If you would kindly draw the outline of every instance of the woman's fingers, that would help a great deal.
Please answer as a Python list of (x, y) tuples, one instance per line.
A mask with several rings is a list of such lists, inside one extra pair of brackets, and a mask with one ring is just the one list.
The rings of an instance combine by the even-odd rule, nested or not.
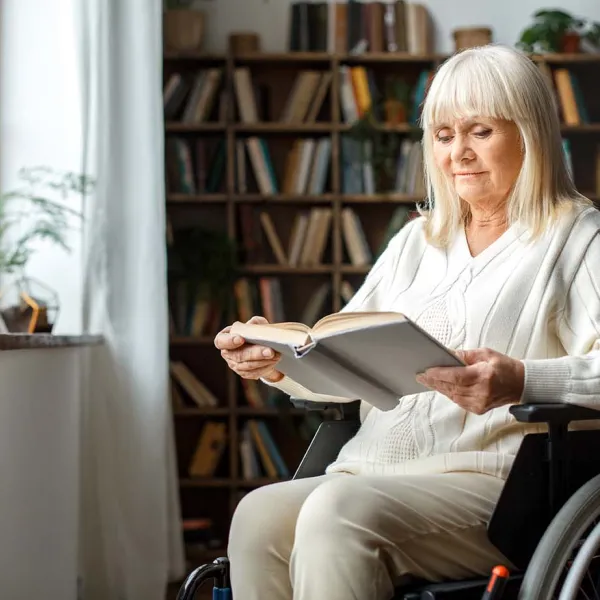
[[(227, 326), (217, 334), (214, 340), (214, 345), (221, 350), (233, 350), (245, 345), (245, 340), (240, 336), (234, 336), (230, 333), (232, 326)], [(246, 322), (252, 324), (268, 324), (267, 319), (261, 316), (254, 316)]]
[(260, 316), (254, 316), (246, 322), (249, 324), (268, 324), (268, 320), (264, 317)]
[[(280, 355), (268, 347), (247, 343), (242, 337), (231, 333), (232, 326), (227, 326), (215, 336), (214, 343), (231, 370), (244, 378), (251, 379), (256, 379), (267, 376), (273, 373), (276, 365), (280, 359)], [(254, 316), (246, 323), (267, 324), (268, 320), (261, 316)]]
[(234, 350), (244, 345), (245, 340), (239, 336), (233, 336), (230, 332), (232, 326), (228, 326), (216, 335), (214, 342), (214, 345), (220, 350)]
[(225, 358), (239, 363), (253, 361), (271, 360), (279, 357), (272, 349), (263, 346), (248, 344), (240, 348), (232, 350), (222, 350), (221, 354)]

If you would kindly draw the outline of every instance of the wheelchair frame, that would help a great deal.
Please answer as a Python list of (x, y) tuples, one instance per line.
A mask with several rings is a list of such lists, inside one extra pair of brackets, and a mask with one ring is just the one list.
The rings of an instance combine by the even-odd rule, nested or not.
[[(516, 598), (525, 569), (546, 529), (557, 513), (573, 493), (600, 472), (600, 436), (597, 430), (568, 431), (572, 422), (600, 419), (600, 411), (577, 406), (557, 403), (513, 405), (509, 410), (517, 421), (525, 423), (546, 423), (547, 433), (525, 435), (488, 526), (488, 535), (491, 542), (521, 571), (508, 578), (503, 592)], [(321, 475), (327, 465), (334, 461), (343, 444), (355, 434), (359, 426), (358, 413), (360, 401), (348, 404), (329, 405), (292, 398), (292, 403), (297, 407), (309, 410), (339, 409), (342, 419), (323, 422), (318, 429), (293, 477), (294, 479)], [(398, 591), (393, 600), (481, 600), (489, 579), (476, 579), (444, 583), (420, 582)], [(211, 563), (198, 567), (188, 575), (178, 593), (177, 600), (193, 600), (198, 589), (208, 579), (214, 579), (213, 600), (231, 600), (228, 558), (222, 557)]]

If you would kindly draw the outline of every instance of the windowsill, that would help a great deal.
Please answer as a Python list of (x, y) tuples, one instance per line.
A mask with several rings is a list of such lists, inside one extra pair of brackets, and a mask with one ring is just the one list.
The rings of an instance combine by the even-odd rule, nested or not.
[(100, 335), (56, 335), (43, 333), (37, 334), (8, 333), (4, 334), (0, 334), (0, 351), (35, 349), (46, 349), (70, 347), (76, 347), (98, 345), (103, 343), (103, 337)]

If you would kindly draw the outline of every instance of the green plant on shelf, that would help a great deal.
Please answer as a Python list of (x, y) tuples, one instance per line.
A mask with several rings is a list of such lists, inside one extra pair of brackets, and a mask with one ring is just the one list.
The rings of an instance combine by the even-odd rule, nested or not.
[(600, 50), (600, 23), (577, 17), (567, 12), (560, 10), (544, 10), (537, 11), (533, 16), (534, 21), (531, 26), (523, 30), (517, 43), (518, 47), (524, 51), (545, 53), (546, 52), (578, 52), (580, 48), (580, 41), (584, 41), (594, 48)]
[(382, 193), (387, 193), (394, 189), (396, 174), (398, 155), (400, 151), (402, 140), (408, 137), (417, 140), (422, 136), (420, 130), (416, 129), (405, 132), (386, 131), (381, 122), (375, 115), (378, 111), (377, 107), (372, 107), (359, 119), (353, 123), (347, 134), (350, 138), (360, 143), (360, 163), (370, 161), (373, 171), (376, 190)]
[[(415, 86), (411, 85), (404, 77), (390, 74), (383, 81), (384, 95), (374, 92), (370, 108), (358, 119), (353, 123), (348, 132), (350, 138), (361, 143), (361, 161), (370, 161), (374, 174), (376, 189), (384, 193), (394, 189), (398, 155), (403, 137), (409, 137), (419, 139), (421, 134), (414, 122), (413, 107), (415, 100)], [(408, 125), (415, 127), (407, 132), (389, 131), (390, 127), (403, 126)]]
[(168, 246), (168, 273), (171, 281), (183, 287), (186, 306), (191, 307), (199, 300), (205, 300), (216, 303), (220, 307), (228, 309), (232, 306), (232, 287), (236, 277), (237, 267), (237, 251), (235, 242), (223, 231), (211, 230), (201, 227), (188, 227), (175, 230), (172, 243)]
[(408, 121), (408, 117), (409, 111), (414, 100), (413, 95), (413, 89), (410, 85), (404, 78), (390, 74), (385, 81), (385, 97), (383, 101), (383, 117), (388, 124), (400, 124)]

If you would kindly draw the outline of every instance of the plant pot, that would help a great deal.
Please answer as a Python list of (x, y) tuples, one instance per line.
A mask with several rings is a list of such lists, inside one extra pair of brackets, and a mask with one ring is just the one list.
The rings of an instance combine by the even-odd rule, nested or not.
[[(0, 298), (4, 299), (7, 294), (13, 296), (7, 303), (3, 302), (0, 308), (0, 319), (2, 323), (2, 328), (12, 333), (52, 333), (54, 324), (58, 318), (59, 309), (58, 294), (51, 288), (36, 279), (28, 277), (23, 277), (0, 291)], [(12, 288), (16, 288), (16, 294), (8, 292)]]
[(261, 48), (261, 42), (260, 37), (257, 33), (251, 32), (232, 32), (229, 36), (228, 45), (230, 53), (235, 56), (242, 56), (260, 52)]
[(468, 48), (482, 46), (490, 44), (492, 40), (492, 30), (487, 27), (470, 27), (457, 29), (453, 33), (455, 44), (455, 51), (458, 52), (461, 50)]
[(407, 119), (407, 113), (405, 105), (401, 101), (393, 99), (388, 99), (384, 101), (385, 121), (387, 125), (396, 125), (406, 123)]
[(165, 49), (169, 51), (180, 52), (197, 52), (201, 50), (204, 42), (205, 24), (205, 15), (203, 11), (184, 9), (172, 9), (164, 12), (163, 21), (163, 38)]
[(580, 45), (581, 39), (579, 34), (575, 32), (568, 32), (562, 35), (560, 46), (560, 51), (563, 53), (580, 53)]

